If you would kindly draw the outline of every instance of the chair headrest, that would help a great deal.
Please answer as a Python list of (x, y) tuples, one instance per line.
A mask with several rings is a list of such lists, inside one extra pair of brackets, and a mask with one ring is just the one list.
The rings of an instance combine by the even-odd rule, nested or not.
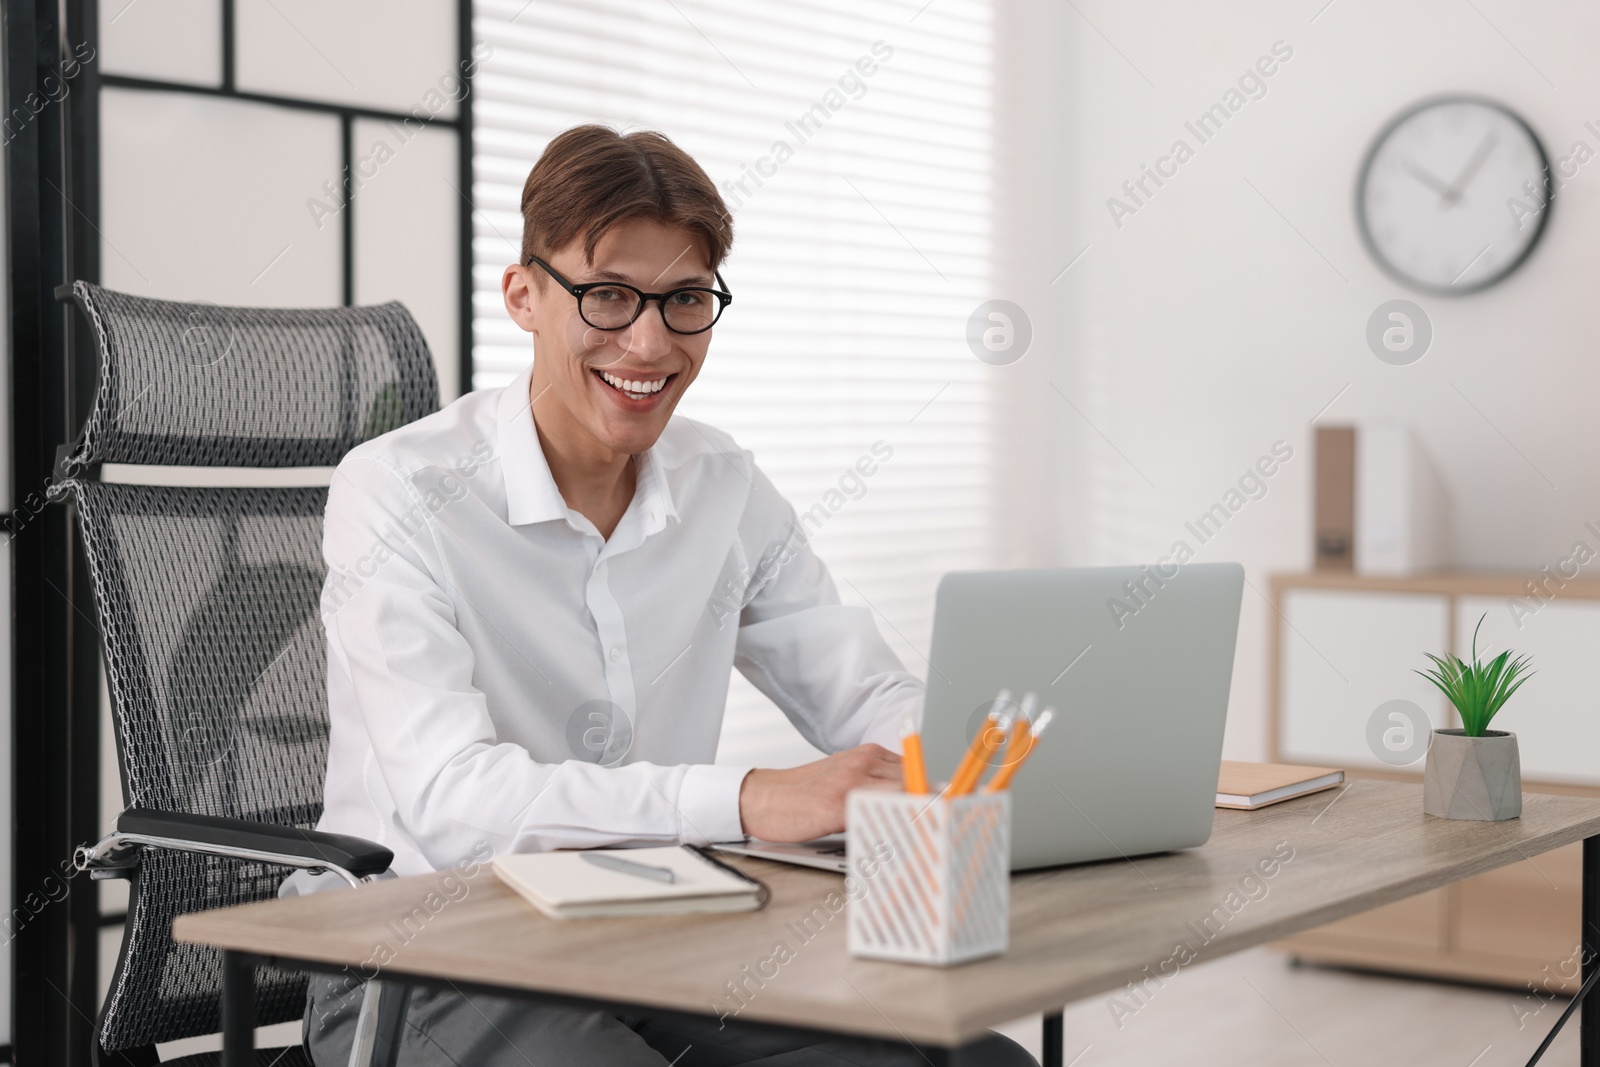
[(99, 351), (99, 376), (90, 416), (62, 467), (69, 473), (100, 463), (203, 467), (333, 467), (356, 444), (431, 413), (438, 408), (438, 384), (430, 351), (412, 316), (398, 301), (378, 306), (312, 309), (230, 307), (138, 297), (77, 281), (72, 286), (73, 298), (92, 323)]

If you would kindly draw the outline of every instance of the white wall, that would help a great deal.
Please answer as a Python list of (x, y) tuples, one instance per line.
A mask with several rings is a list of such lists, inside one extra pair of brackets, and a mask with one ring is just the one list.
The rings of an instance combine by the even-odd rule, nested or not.
[[(1442, 471), (1454, 503), (1458, 562), (1469, 567), (1529, 572), (1563, 554), (1600, 510), (1600, 467), (1592, 462), (1596, 303), (1591, 297), (1600, 209), (1600, 161), (1590, 163), (1560, 195), (1542, 246), (1512, 278), (1479, 295), (1447, 300), (1410, 293), (1384, 275), (1361, 246), (1352, 206), (1356, 171), (1373, 135), (1396, 113), (1420, 97), (1457, 90), (1492, 96), (1526, 117), (1554, 159), (1580, 138), (1600, 151), (1584, 120), (1600, 120), (1600, 9), (1571, 2), (1336, 0), (1270, 2), (1059, 5), (1003, 0), (1002, 63), (1017, 110), (1001, 136), (1013, 213), (1000, 292), (1033, 313), (1036, 349), (1017, 366), (1018, 409), (1033, 426), (1016, 441), (1017, 481), (1038, 485), (1039, 493), (1010, 492), (1030, 531), (1013, 546), (1016, 562), (1112, 563), (1154, 560), (1182, 536), (1206, 559), (1239, 559), (1263, 595), (1270, 572), (1308, 568), (1312, 419), (1337, 396), (1321, 422), (1390, 418), (1411, 422)], [(1197, 144), (1183, 128), (1279, 39), (1293, 49), (1260, 99), (1249, 103), (1132, 217), (1114, 225), (1105, 202), (1180, 137)], [(1266, 660), (1270, 607), (1247, 587), (1226, 750), (1234, 758), (1265, 755)], [(1436, 334), (1430, 353), (1409, 368), (1380, 364), (1363, 343), (1365, 319), (1381, 301), (1414, 298), (1431, 316)], [(1183, 525), (1216, 500), (1279, 438), (1296, 454), (1211, 544), (1200, 546)], [(1086, 245), (1084, 257), (1053, 286), (1050, 280)]]
[(264, 306), (333, 306), (341, 302), (343, 258), (338, 224), (318, 226), (303, 201), (341, 171), (340, 122), (333, 116), (206, 96), (106, 87), (102, 92), (102, 281), (109, 288), (162, 298)]
[[(102, 95), (102, 282), (109, 287), (156, 297), (255, 306), (329, 306), (341, 303), (343, 278), (342, 217), (325, 184), (341, 182), (340, 121), (337, 115), (221, 97), (108, 87)], [(237, 13), (237, 84), (241, 91), (453, 120), (462, 91), (456, 48), (456, 4), (442, 0), (361, 0), (331, 7), (308, 0), (240, 0)], [(352, 132), (355, 301), (368, 304), (400, 299), (410, 309), (434, 353), (444, 401), (454, 398), (459, 380), (457, 135), (451, 128), (357, 118)], [(176, 4), (113, 4), (102, 7), (102, 68), (106, 73), (216, 87), (222, 82), (219, 0), (183, 0)]]

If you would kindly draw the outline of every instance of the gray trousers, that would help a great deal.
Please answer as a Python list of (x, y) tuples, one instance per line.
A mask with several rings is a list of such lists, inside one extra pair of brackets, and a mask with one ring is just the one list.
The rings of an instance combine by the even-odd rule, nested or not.
[[(806, 1043), (715, 1018), (669, 1020), (543, 1005), (528, 1001), (415, 987), (411, 990), (398, 1067), (698, 1067), (924, 1067), (928, 1061), (912, 1045), (855, 1038)], [(312, 975), (303, 1030), (305, 1045), (316, 1067), (346, 1067), (362, 998), (361, 988), (342, 978)], [(1038, 1067), (1032, 1057), (1008, 1038), (994, 1033), (975, 1049), (976, 1061), (988, 1067)]]

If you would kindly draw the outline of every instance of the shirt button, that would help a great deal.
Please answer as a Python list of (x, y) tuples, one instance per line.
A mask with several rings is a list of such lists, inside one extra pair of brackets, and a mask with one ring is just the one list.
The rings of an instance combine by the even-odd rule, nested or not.
[(619, 662), (621, 657), (621, 652), (619, 648), (614, 647), (610, 649), (609, 656), (612, 662)]

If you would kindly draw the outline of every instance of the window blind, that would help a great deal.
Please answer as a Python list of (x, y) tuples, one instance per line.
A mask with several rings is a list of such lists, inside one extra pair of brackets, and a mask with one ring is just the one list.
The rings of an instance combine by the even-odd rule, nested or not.
[[(504, 314), (499, 291), (500, 272), (519, 255), (521, 184), (551, 137), (583, 121), (662, 130), (696, 158), (720, 187), (735, 218), (735, 245), (722, 273), (737, 300), (717, 326), (707, 364), (678, 411), (731, 432), (794, 505), (847, 602), (867, 605), (909, 669), (925, 678), (936, 581), (944, 571), (993, 565), (993, 396), (987, 367), (966, 346), (966, 320), (989, 293), (991, 242), (991, 17), (989, 5), (971, 0), (819, 0), (751, 3), (747, 0), (478, 0), (473, 35), (491, 47), (475, 85), (474, 249), (476, 386), (502, 385), (531, 359), (531, 341)], [(796, 763), (813, 753), (761, 695), (735, 674), (719, 761)]]

